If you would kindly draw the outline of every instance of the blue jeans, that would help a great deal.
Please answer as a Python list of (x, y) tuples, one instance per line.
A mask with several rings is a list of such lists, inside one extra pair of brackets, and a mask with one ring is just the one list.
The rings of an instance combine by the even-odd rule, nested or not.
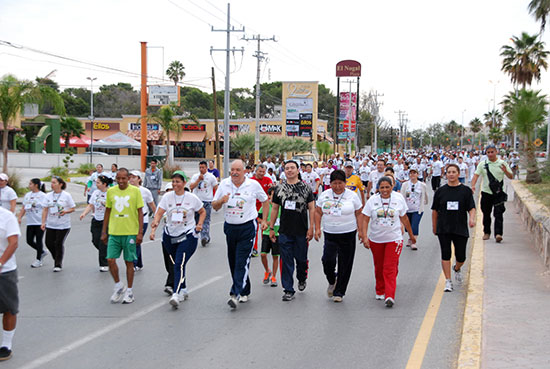
[(250, 293), (249, 266), (255, 238), (256, 234), (257, 224), (255, 220), (242, 224), (234, 225), (224, 222), (224, 232), (226, 236), (227, 246), (227, 252), (228, 260), (233, 282), (231, 287), (230, 294), (236, 296), (248, 296)]
[(423, 213), (417, 212), (409, 212), (408, 211), (407, 216), (409, 219), (413, 233), (416, 237), (419, 233), (419, 224), (423, 215)]
[[(136, 252), (137, 258), (138, 259), (134, 260), (134, 267), (144, 268), (143, 267), (142, 257), (141, 248), (141, 244), (136, 244)], [(144, 236), (148, 227), (148, 223), (143, 223), (143, 230), (142, 235)]]
[(187, 235), (186, 239), (177, 243), (171, 243), (179, 237), (172, 237), (163, 232), (162, 245), (168, 252), (173, 262), (174, 277), (173, 288), (174, 293), (178, 293), (182, 288), (186, 289), (186, 265), (189, 260), (196, 250), (198, 239), (193, 236), (191, 230)]
[(279, 243), (281, 258), (281, 280), (284, 291), (287, 292), (294, 293), (295, 291), (293, 287), (294, 278), (293, 277), (296, 260), (296, 276), (299, 282), (305, 282), (307, 278), (308, 268), (308, 243), (305, 236), (291, 236), (280, 233), (278, 241)]
[[(206, 212), (206, 216), (203, 225), (202, 229), (200, 233), (200, 238), (202, 239), (206, 239), (208, 243), (209, 241), (210, 243), (210, 229), (211, 213), (212, 207), (210, 202), (203, 201), (203, 206)], [(195, 220), (198, 224), (198, 221), (200, 216), (197, 211), (195, 214)]]

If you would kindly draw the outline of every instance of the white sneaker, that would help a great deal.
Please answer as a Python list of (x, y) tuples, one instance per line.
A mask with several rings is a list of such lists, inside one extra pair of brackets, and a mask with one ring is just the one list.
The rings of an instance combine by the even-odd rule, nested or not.
[(444, 292), (452, 292), (453, 290), (453, 285), (451, 280), (449, 278), (445, 283), (445, 287)]
[(248, 302), (248, 296), (244, 295), (245, 296), (239, 296), (239, 303), (244, 303)]
[(100, 272), (107, 272), (109, 271), (109, 267), (105, 266), (100, 266), (99, 269)]
[(43, 265), (42, 261), (37, 259), (37, 260), (34, 261), (31, 265), (32, 268), (38, 268), (43, 266)]
[(412, 243), (410, 247), (412, 248), (410, 249), (415, 251), (418, 250), (416, 243)]
[(236, 309), (237, 307), (237, 302), (238, 302), (237, 298), (233, 295), (231, 295), (229, 300), (227, 302), (231, 309)]
[(133, 292), (130, 292), (127, 290), (124, 296), (122, 303), (124, 304), (128, 304), (133, 303), (135, 299), (134, 298)]
[(332, 300), (334, 301), (332, 302), (338, 303), (343, 301), (343, 297), (341, 296), (333, 296)]
[(170, 306), (171, 305), (175, 308), (177, 309), (179, 307), (180, 299), (178, 294), (176, 293), (174, 293), (170, 299), (169, 302)]
[(380, 295), (376, 294), (375, 297), (376, 300), (383, 300), (385, 299), (385, 295)]
[(385, 306), (388, 308), (392, 308), (395, 302), (393, 298), (389, 297), (387, 298), (386, 298), (385, 302)]
[(189, 295), (187, 289), (180, 289), (178, 296), (179, 296), (179, 300), (180, 302), (188, 299)]
[(62, 268), (60, 267), (54, 267), (53, 270), (53, 272), (61, 272), (62, 270)]
[(457, 271), (455, 270), (455, 266), (453, 266), (453, 270), (455, 273), (455, 279), (458, 285), (463, 283), (463, 277), (461, 269)]
[(334, 297), (333, 296), (334, 291), (335, 287), (335, 284), (329, 284), (327, 290), (327, 296), (330, 298)]
[(126, 290), (126, 286), (123, 285), (123, 286), (117, 289), (115, 288), (114, 292), (110, 299), (111, 303), (117, 303), (121, 302), (125, 294)]

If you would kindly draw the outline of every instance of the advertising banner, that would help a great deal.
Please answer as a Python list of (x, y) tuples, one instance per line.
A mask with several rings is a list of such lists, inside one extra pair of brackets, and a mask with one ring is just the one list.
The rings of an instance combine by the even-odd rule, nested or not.
[(300, 113), (313, 113), (313, 99), (309, 98), (287, 98), (286, 101), (286, 120), (295, 120), (300, 119)]
[(336, 68), (336, 77), (361, 77), (361, 65), (359, 62), (352, 60), (344, 60), (337, 63)]
[(312, 130), (313, 122), (312, 124), (313, 114), (311, 113), (302, 113), (301, 115), (300, 113), (299, 128), (299, 135), (302, 137), (312, 137)]
[[(130, 123), (129, 126), (129, 130), (140, 130), (141, 128), (141, 124), (139, 123)], [(160, 128), (159, 124), (147, 124), (147, 130), (159, 130)]]
[(351, 116), (351, 125), (349, 124), (350, 92), (341, 92), (339, 101), (340, 107), (340, 112), (339, 116), (340, 124), (340, 130), (343, 132), (355, 132), (356, 128), (356, 116), (357, 98), (357, 94), (354, 92), (351, 93), (351, 109), (352, 107)]
[(148, 106), (160, 106), (174, 104), (179, 105), (179, 86), (169, 85), (170, 86), (153, 85), (149, 85)]

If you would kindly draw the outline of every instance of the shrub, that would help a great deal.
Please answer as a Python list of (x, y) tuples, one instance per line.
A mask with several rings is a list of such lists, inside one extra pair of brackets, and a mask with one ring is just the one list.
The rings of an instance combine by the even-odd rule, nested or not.
[(77, 169), (77, 173), (87, 175), (89, 175), (95, 171), (95, 165), (92, 163), (82, 163), (84, 164), (80, 164), (79, 168)]
[(18, 172), (14, 171), (15, 172), (8, 172), (8, 177), (9, 177), (7, 185), (13, 189), (19, 197), (20, 196), (21, 196), (28, 192), (28, 188), (24, 186), (25, 185), (21, 183), (21, 177), (20, 177)]
[(57, 176), (62, 178), (66, 180), (69, 176), (69, 169), (64, 166), (60, 166), (56, 167), (52, 167), (49, 172), (50, 174), (50, 178), (54, 176)]
[(162, 169), (163, 171), (163, 178), (166, 179), (170, 179), (171, 177), (175, 171), (182, 170), (181, 166), (177, 165), (178, 164), (174, 165), (165, 164)]

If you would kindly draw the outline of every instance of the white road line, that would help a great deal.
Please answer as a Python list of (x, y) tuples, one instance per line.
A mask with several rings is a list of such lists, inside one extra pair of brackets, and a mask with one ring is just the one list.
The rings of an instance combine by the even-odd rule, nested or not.
[[(136, 320), (153, 311), (159, 308), (167, 305), (167, 299), (162, 300), (143, 309), (104, 328), (98, 330), (76, 341), (48, 354), (38, 358), (19, 368), (22, 369), (33, 369), (38, 368), (58, 358), (63, 355), (80, 347), (123, 326), (124, 325)], [(203, 288), (227, 276), (229, 274), (227, 273), (209, 279), (193, 288), (188, 289), (191, 293)]]

